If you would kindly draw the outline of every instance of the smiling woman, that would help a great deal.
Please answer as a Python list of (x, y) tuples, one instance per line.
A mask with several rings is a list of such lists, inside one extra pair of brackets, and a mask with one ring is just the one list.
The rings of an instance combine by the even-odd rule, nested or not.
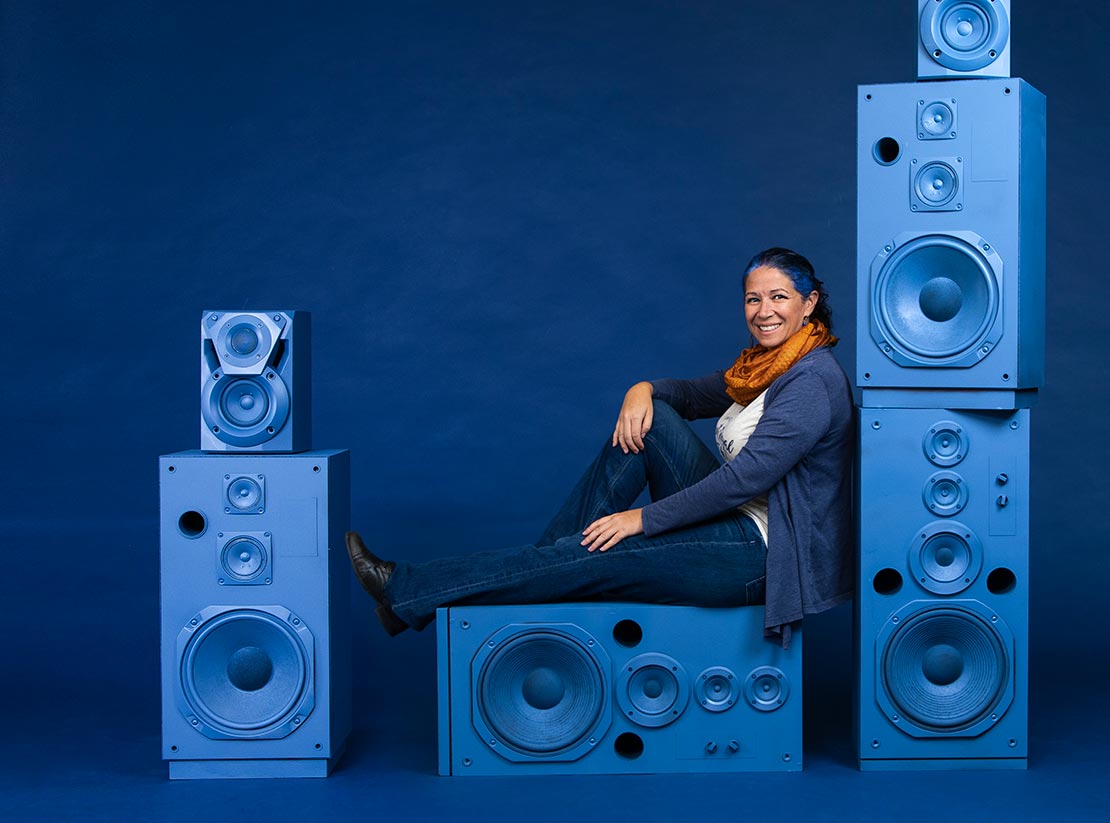
[[(348, 552), (361, 585), (378, 602), (377, 615), (390, 634), (428, 625), (439, 606), (462, 604), (514, 604), (600, 599), (706, 606), (737, 606), (765, 603), (765, 630), (789, 643), (791, 623), (845, 601), (851, 597), (850, 469), (852, 450), (852, 408), (848, 380), (832, 355), (831, 314), (821, 282), (804, 256), (774, 247), (754, 256), (743, 272), (745, 319), (755, 342), (727, 369), (696, 379), (641, 382), (628, 389), (612, 435), (545, 530), (533, 544), (418, 563), (379, 560), (353, 531), (347, 535)], [(719, 416), (717, 439), (723, 465), (684, 421)], [(654, 502), (643, 508), (629, 508), (646, 486)]]

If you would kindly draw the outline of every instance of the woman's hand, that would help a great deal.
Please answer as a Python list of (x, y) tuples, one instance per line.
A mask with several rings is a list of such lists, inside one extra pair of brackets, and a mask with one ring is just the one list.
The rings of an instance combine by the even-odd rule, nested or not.
[(588, 552), (599, 551), (604, 552), (616, 545), (625, 538), (643, 533), (642, 516), (642, 509), (637, 508), (605, 516), (591, 523), (583, 532), (584, 539), (580, 545), (588, 546)]
[(631, 452), (637, 454), (644, 448), (643, 438), (651, 428), (653, 418), (652, 387), (649, 382), (641, 382), (634, 385), (627, 391), (619, 413), (612, 440), (613, 447), (620, 446), (625, 454)]

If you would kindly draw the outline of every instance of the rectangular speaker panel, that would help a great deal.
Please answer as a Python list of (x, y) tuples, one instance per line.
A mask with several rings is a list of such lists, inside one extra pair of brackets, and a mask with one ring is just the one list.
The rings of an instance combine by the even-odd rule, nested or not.
[(861, 768), (1024, 768), (1027, 753), (1029, 540), (1029, 412), (861, 408), (860, 413), (860, 459), (858, 473), (859, 573), (856, 603), (857, 709), (858, 754)]
[(244, 311), (207, 310), (201, 314), (201, 449), (208, 452), (290, 453), (311, 449), (311, 325), (309, 312), (264, 310)]
[(1044, 385), (1045, 177), (1045, 98), (1023, 79), (1004, 79), (860, 86), (858, 99), (857, 382), (863, 390), (892, 389), (992, 390), (999, 397)]
[(445, 775), (601, 774), (692, 772), (794, 771), (802, 769), (801, 632), (795, 632), (790, 650), (763, 638), (763, 608), (716, 609), (617, 603), (459, 607), (437, 611), (439, 690), (439, 772)]
[(349, 565), (343, 543), (349, 520), (349, 452), (318, 451), (289, 455), (225, 455), (192, 451), (162, 456), (159, 463), (161, 499), (161, 642), (163, 758), (170, 762), (170, 778), (324, 776), (344, 747), (351, 727), (349, 604)]

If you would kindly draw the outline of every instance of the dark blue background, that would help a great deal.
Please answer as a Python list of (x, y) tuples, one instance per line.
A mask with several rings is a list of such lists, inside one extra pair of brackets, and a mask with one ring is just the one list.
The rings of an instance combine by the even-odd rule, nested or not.
[(1031, 771), (1019, 774), (859, 775), (849, 739), (850, 616), (845, 608), (807, 623), (807, 771), (801, 776), (454, 781), (434, 779), (434, 639), (430, 633), (388, 641), (372, 623), (368, 601), (356, 600), (357, 730), (341, 769), (325, 782), (168, 784), (158, 751), (157, 454), (198, 446), (198, 319), (202, 308), (299, 308), (313, 311), (315, 446), (351, 448), (354, 525), (387, 554), (417, 558), (524, 541), (533, 537), (608, 431), (626, 385), (646, 377), (695, 375), (728, 364), (744, 342), (737, 272), (750, 253), (773, 243), (796, 247), (812, 258), (832, 294), (842, 364), (851, 372), (855, 339), (855, 85), (915, 79), (915, 3), (614, 2), (96, 3), (16, 1), (0, 4), (0, 225), (4, 485), (0, 515), (5, 563), (0, 779), (5, 805), (20, 819), (210, 816), (232, 808), (286, 820), (310, 814), (569, 818), (611, 813), (714, 814), (931, 819), (945, 806), (988, 820), (1021, 813), (1075, 817), (1109, 810), (1094, 781), (1106, 768), (1104, 581), (1110, 568), (1103, 536), (1106, 378), (1103, 288), (1110, 9), (1094, 2), (1014, 3), (1012, 68), (1049, 99), (1048, 381), (1033, 415)]

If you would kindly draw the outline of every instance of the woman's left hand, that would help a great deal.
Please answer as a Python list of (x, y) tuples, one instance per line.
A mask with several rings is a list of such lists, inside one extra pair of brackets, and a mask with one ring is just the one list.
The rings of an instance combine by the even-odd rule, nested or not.
[(642, 514), (642, 509), (637, 508), (605, 516), (594, 521), (583, 532), (584, 539), (580, 545), (588, 546), (588, 552), (599, 551), (603, 552), (616, 545), (625, 538), (643, 533)]

